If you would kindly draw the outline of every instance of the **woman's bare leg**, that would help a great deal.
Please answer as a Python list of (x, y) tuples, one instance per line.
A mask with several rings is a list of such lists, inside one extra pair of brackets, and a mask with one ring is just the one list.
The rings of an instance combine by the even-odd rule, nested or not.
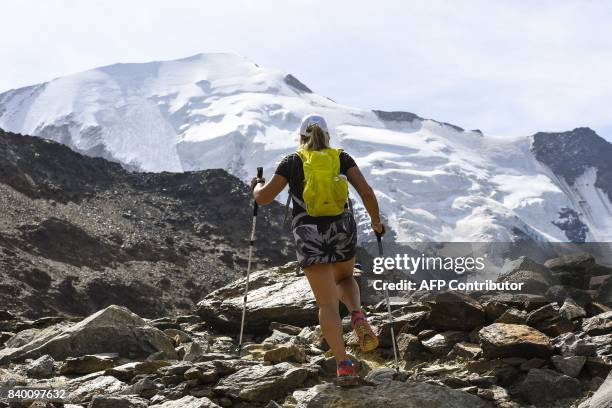
[(355, 263), (355, 259), (354, 257), (350, 260), (333, 264), (334, 268), (334, 277), (337, 288), (338, 297), (350, 312), (361, 310), (360, 291), (357, 282), (353, 276), (353, 272)]
[(319, 319), (322, 333), (330, 348), (337, 362), (348, 359), (343, 338), (343, 333), (339, 311), (338, 297), (338, 293), (334, 276), (334, 264), (318, 264), (305, 268), (304, 270), (318, 305), (319, 309)]

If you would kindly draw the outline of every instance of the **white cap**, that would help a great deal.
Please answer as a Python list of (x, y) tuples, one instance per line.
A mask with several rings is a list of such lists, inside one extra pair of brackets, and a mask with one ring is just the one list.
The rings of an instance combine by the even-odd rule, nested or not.
[(308, 127), (316, 123), (323, 131), (329, 135), (329, 132), (327, 124), (325, 120), (322, 116), (314, 114), (309, 114), (304, 117), (301, 124), (300, 131), (300, 135), (306, 136), (306, 131)]

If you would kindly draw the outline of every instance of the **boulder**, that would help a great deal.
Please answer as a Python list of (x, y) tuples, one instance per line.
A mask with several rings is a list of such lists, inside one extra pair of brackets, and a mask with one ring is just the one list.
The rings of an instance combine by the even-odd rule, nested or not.
[(376, 384), (376, 385), (391, 381), (393, 380), (397, 373), (393, 368), (387, 367), (380, 367), (371, 370), (365, 377), (365, 381), (369, 383)]
[(482, 354), (482, 350), (478, 344), (471, 343), (465, 342), (460, 342), (455, 344), (451, 352), (453, 356), (462, 357), (468, 359), (476, 359)]
[(28, 381), (25, 377), (17, 373), (12, 370), (6, 370), (0, 367), (0, 387), (11, 387), (18, 386), (27, 385)]
[(549, 300), (544, 295), (525, 293), (494, 292), (492, 293), (486, 293), (481, 295), (477, 300), (482, 304), (486, 304), (490, 302), (496, 302), (499, 304), (504, 304), (510, 307), (514, 307), (521, 310), (531, 311), (549, 303)]
[(52, 376), (54, 371), (54, 359), (49, 355), (44, 355), (39, 358), (33, 361), (27, 365), (26, 369), (28, 376), (35, 378), (47, 378)]
[(561, 399), (576, 397), (581, 393), (581, 383), (576, 379), (549, 369), (534, 369), (530, 370), (519, 388), (521, 396), (530, 403), (536, 405), (543, 405), (549, 402), (557, 401)]
[(301, 367), (295, 367), (289, 363), (284, 362), (279, 364), (268, 366), (259, 365), (245, 368), (238, 371), (220, 380), (214, 390), (216, 393), (226, 395), (232, 398), (248, 401), (265, 402), (284, 396), (290, 390), (298, 387), (303, 384), (309, 375), (309, 371)]
[(277, 363), (290, 361), (297, 362), (306, 362), (306, 357), (304, 349), (293, 344), (287, 344), (276, 346), (272, 349), (265, 352), (263, 356), (263, 361), (268, 361), (272, 363)]
[(612, 311), (608, 311), (584, 320), (582, 326), (583, 331), (591, 335), (600, 335), (610, 333), (612, 332)]
[(586, 356), (567, 356), (567, 357), (555, 355), (551, 357), (551, 361), (556, 369), (560, 372), (568, 376), (573, 377), (577, 377), (581, 371), (586, 361)]
[(305, 390), (301, 390), (293, 392), (293, 398), (296, 402), (296, 408), (367, 408), (376, 407), (399, 408), (420, 408), (425, 407), (448, 408), (466, 407), (475, 408), (488, 408), (493, 406), (490, 402), (464, 391), (456, 390), (446, 386), (430, 384), (422, 382), (413, 382), (387, 381), (375, 386), (364, 386), (353, 388), (344, 388), (335, 386), (331, 384), (321, 384)]
[(70, 357), (66, 359), (60, 367), (60, 374), (65, 375), (72, 375), (76, 374), (83, 375), (106, 370), (114, 366), (114, 359), (119, 356), (116, 354), (102, 354), (98, 355), (89, 355), (78, 357)]
[(522, 310), (517, 309), (513, 307), (503, 312), (495, 321), (496, 323), (517, 324), (526, 324), (527, 322), (528, 313)]
[(163, 388), (162, 384), (156, 384), (151, 378), (145, 377), (124, 388), (120, 393), (119, 391), (118, 395), (135, 395), (139, 396), (143, 398), (150, 399), (159, 392), (159, 388)]
[(404, 360), (407, 361), (418, 359), (422, 357), (426, 354), (426, 350), (416, 336), (412, 334), (404, 333), (400, 333), (396, 338), (396, 343), (397, 349), (399, 353), (399, 357)]
[(564, 302), (562, 306), (560, 307), (559, 311), (567, 320), (572, 320), (586, 316), (586, 311), (571, 298), (567, 298)]
[(612, 275), (605, 278), (597, 289), (596, 299), (600, 302), (612, 306)]
[(554, 338), (553, 343), (556, 351), (563, 356), (584, 356), (586, 357), (594, 355), (597, 347), (589, 338), (579, 338), (573, 333), (565, 333)]
[(150, 405), (151, 408), (222, 408), (213, 402), (208, 398), (204, 397), (198, 398), (189, 395), (176, 400), (171, 401), (167, 401), (163, 403), (159, 404)]
[[(265, 344), (280, 344), (288, 342), (293, 337), (289, 334), (285, 333), (278, 330), (274, 329), (271, 335), (265, 339), (264, 339), (262, 343)], [(298, 335), (302, 330), (301, 328), (299, 333), (298, 331)]]
[(66, 398), (68, 402), (75, 403), (81, 403), (89, 402), (94, 396), (108, 396), (120, 392), (128, 386), (121, 381), (111, 376), (98, 376), (96, 377), (82, 382), (80, 378), (75, 384), (77, 385), (75, 389), (70, 392)]
[[(387, 314), (371, 316), (368, 319), (372, 327), (375, 334), (379, 339), (379, 346), (384, 348), (385, 347), (392, 347), (391, 332), (391, 327), (393, 327), (395, 337), (400, 333), (411, 332), (414, 334), (424, 326), (427, 312), (419, 311), (420, 312), (410, 313), (393, 317), (393, 323), (389, 322)], [(352, 330), (347, 336), (347, 344), (358, 344), (358, 339)]]
[[(283, 266), (257, 271), (251, 274), (247, 306), (247, 317), (245, 321), (246, 330), (253, 333), (263, 333), (267, 331), (270, 323), (274, 321), (303, 327), (307, 325), (312, 325), (318, 323), (318, 309), (306, 278), (295, 274), (295, 263), (290, 263)], [(240, 326), (242, 310), (245, 280), (240, 279), (209, 294), (198, 304), (197, 312), (204, 320), (209, 322), (217, 328), (225, 330), (236, 330)]]
[(485, 322), (485, 312), (482, 306), (475, 300), (464, 294), (454, 291), (446, 291), (436, 295), (435, 302), (431, 303), (431, 311), (427, 320), (430, 325), (435, 328), (441, 330), (453, 330), (468, 331), (482, 326)]
[(439, 333), (425, 340), (420, 341), (427, 350), (436, 355), (446, 355), (453, 347), (457, 343), (469, 340), (468, 339), (468, 333), (464, 332), (456, 331), (448, 331)]
[(608, 375), (606, 379), (597, 390), (588, 402), (585, 408), (612, 408), (612, 371)]
[(287, 324), (285, 324), (277, 322), (271, 322), (269, 328), (269, 329), (273, 331), (276, 330), (280, 332), (285, 333), (289, 335), (298, 335), (302, 329), (302, 327), (295, 326)]
[(142, 398), (137, 397), (133, 396), (96, 396), (92, 398), (88, 408), (146, 408), (149, 406), (148, 401)]
[(553, 347), (548, 337), (544, 334), (533, 328), (523, 325), (519, 325), (498, 323), (494, 323), (481, 329), (478, 334), (481, 348), (482, 348), (484, 357), (489, 359), (515, 356), (527, 358), (534, 357), (539, 357), (548, 358), (552, 353)]
[(521, 293), (537, 294), (544, 295), (553, 282), (552, 275), (549, 269), (527, 257), (523, 256), (515, 260), (506, 262), (502, 269), (502, 274), (498, 277), (497, 282), (523, 283)]
[(108, 369), (103, 373), (108, 376), (112, 376), (122, 381), (129, 382), (137, 375), (146, 374), (151, 374), (157, 372), (161, 368), (170, 365), (169, 361), (158, 360), (154, 361), (149, 361), (128, 363)]
[(0, 346), (2, 346), (10, 339), (14, 336), (15, 336), (15, 333), (9, 332), (0, 331)]
[(559, 314), (558, 308), (552, 302), (529, 312), (527, 319), (527, 325), (534, 325), (549, 318), (557, 317)]
[(37, 333), (31, 341), (19, 348), (8, 348), (0, 350), (0, 364), (5, 364), (11, 361), (19, 361), (29, 358), (37, 358), (47, 353), (57, 360), (63, 360), (69, 357), (77, 357), (90, 354), (109, 353), (116, 353), (123, 357), (130, 358), (144, 358), (155, 352), (163, 352), (166, 358), (171, 359), (177, 358), (172, 342), (164, 333), (157, 329), (148, 325), (144, 320), (124, 307), (112, 305), (69, 327), (60, 327), (52, 326)]
[(547, 260), (543, 265), (553, 271), (573, 271), (577, 273), (583, 274), (595, 266), (595, 259), (591, 254), (585, 253), (578, 253), (576, 254), (564, 255), (560, 257)]
[[(426, 311), (417, 311), (404, 314), (398, 319), (403, 322), (399, 331), (399, 333), (407, 333), (416, 335), (421, 331), (427, 328), (427, 318), (430, 312)], [(396, 336), (398, 333), (396, 331)]]
[(188, 343), (184, 346), (185, 353), (183, 357), (183, 361), (196, 361), (200, 358), (205, 354), (205, 348), (197, 341), (192, 341), (194, 342)]

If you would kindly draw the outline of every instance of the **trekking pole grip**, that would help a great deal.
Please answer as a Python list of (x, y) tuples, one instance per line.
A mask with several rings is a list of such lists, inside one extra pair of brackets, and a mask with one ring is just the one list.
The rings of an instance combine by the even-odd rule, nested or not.
[[(263, 167), (257, 167), (257, 179), (262, 179), (263, 175)], [(253, 216), (256, 217), (258, 212), (258, 205), (256, 201), (254, 201), (253, 212)]]

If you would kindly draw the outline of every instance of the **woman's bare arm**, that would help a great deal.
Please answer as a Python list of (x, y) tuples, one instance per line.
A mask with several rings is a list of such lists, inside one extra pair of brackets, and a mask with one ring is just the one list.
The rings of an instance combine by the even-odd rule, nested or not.
[[(254, 186), (253, 192), (253, 196), (258, 205), (266, 205), (271, 203), (276, 197), (285, 187), (287, 184), (287, 180), (285, 177), (275, 174), (270, 181), (264, 184), (259, 183)], [(254, 178), (252, 184), (258, 180)]]
[(358, 193), (361, 198), (364, 205), (370, 216), (372, 224), (375, 225), (380, 224), (380, 216), (378, 203), (374, 192), (357, 166), (355, 166), (348, 169), (347, 174), (348, 180)]

